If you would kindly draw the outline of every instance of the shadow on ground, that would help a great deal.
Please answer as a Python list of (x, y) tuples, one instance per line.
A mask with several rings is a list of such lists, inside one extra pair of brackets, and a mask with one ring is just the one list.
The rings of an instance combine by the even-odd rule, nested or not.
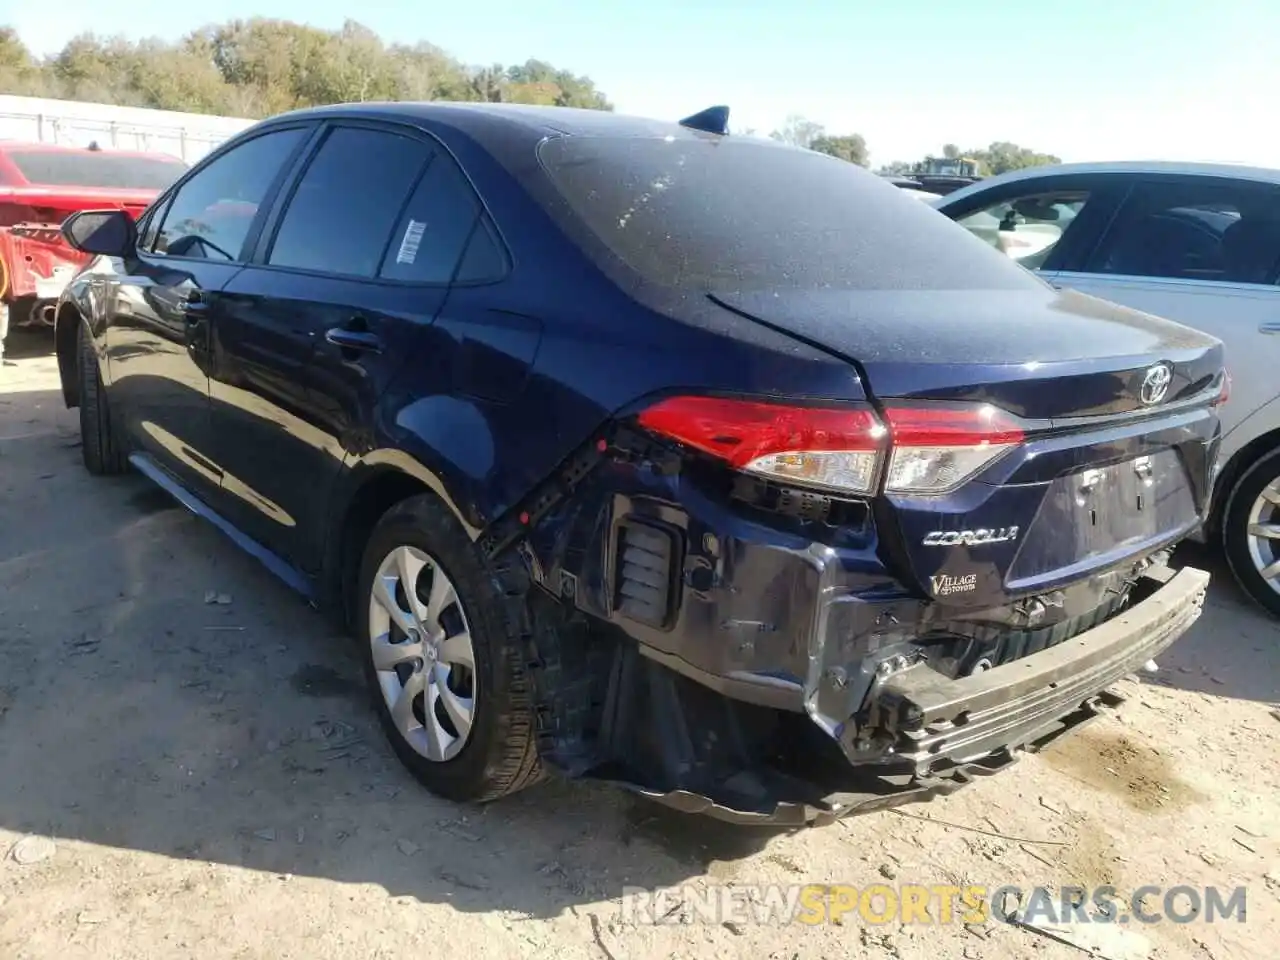
[(16, 328), (10, 330), (4, 345), (5, 361), (15, 361), (33, 358), (51, 356), (54, 352), (54, 341), (52, 328)]
[(626, 885), (663, 886), (703, 874), (715, 860), (737, 860), (761, 849), (775, 833), (679, 815), (607, 787), (554, 781), (482, 809), (453, 804), (428, 794), (402, 770), (381, 737), (348, 642), (254, 561), (138, 477), (93, 479), (82, 469), (75, 416), (52, 390), (18, 390), (1, 384), (0, 449), (0, 829), (295, 875), (383, 886), (388, 892), (473, 911), (508, 910), (549, 917), (571, 906), (619, 896)]

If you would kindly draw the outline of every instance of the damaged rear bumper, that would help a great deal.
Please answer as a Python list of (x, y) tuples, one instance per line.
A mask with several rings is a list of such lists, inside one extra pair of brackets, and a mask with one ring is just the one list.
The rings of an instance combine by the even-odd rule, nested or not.
[[(1106, 622), (1063, 643), (999, 667), (965, 677), (949, 678), (922, 662), (873, 686), (860, 731), (867, 739), (854, 739), (849, 728), (858, 728), (851, 719), (834, 731), (850, 762), (848, 771), (858, 783), (818, 798), (781, 799), (770, 808), (746, 809), (691, 790), (659, 791), (621, 784), (651, 799), (680, 810), (744, 824), (797, 825), (828, 822), (847, 815), (945, 794), (1012, 764), (1022, 752), (1033, 752), (1124, 701), (1111, 687), (1164, 651), (1190, 628), (1201, 613), (1210, 577), (1194, 567), (1175, 572), (1161, 565), (1143, 577), (1159, 584), (1148, 596)], [(857, 748), (863, 743), (878, 743), (873, 753)]]
[(1097, 627), (1059, 645), (994, 669), (951, 680), (923, 664), (888, 679), (876, 693), (869, 725), (894, 737), (890, 752), (921, 776), (940, 763), (964, 763), (1002, 748), (1017, 747), (1037, 737), (1049, 725), (1093, 695), (1138, 670), (1184, 634), (1201, 613), (1210, 576), (1205, 571), (1188, 567), (1170, 576), (1151, 596)]

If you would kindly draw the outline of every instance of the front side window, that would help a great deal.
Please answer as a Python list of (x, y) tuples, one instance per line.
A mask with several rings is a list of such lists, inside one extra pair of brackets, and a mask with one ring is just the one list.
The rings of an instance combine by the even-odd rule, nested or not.
[(306, 134), (303, 128), (291, 128), (266, 133), (238, 145), (215, 159), (180, 186), (169, 205), (155, 239), (154, 252), (169, 256), (227, 261), (237, 261), (256, 215), (272, 184)]
[(1075, 191), (1064, 193), (1040, 193), (1023, 197), (1008, 198), (959, 218), (956, 222), (1010, 258), (1029, 269), (1041, 268), (1090, 199), (1088, 192)]
[(1280, 265), (1280, 191), (1270, 185), (1205, 177), (1187, 177), (1179, 180), (1137, 183), (1086, 265), (1089, 272), (1144, 277), (1242, 283), (1273, 283)]
[(415, 220), (407, 230), (396, 231), (406, 204), (431, 160), (433, 149), (418, 139), (378, 130), (338, 127), (329, 134), (304, 173), (284, 213), (268, 259), (271, 265), (367, 278), (376, 277), (386, 256), (403, 260), (419, 254), (423, 236)]

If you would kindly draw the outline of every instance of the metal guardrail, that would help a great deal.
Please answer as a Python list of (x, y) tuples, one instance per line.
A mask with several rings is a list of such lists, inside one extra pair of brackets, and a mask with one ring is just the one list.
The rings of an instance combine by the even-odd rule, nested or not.
[[(191, 147), (204, 147), (198, 151), (202, 155), (229, 138), (233, 134), (210, 130), (202, 130), (185, 126), (144, 125), (47, 114), (0, 112), (0, 120), (34, 121), (36, 125), (36, 141), (58, 145), (88, 146), (78, 140), (97, 139), (102, 146), (109, 146), (114, 149), (129, 149), (145, 151), (160, 150), (156, 142), (166, 140), (177, 145), (177, 155), (189, 163), (193, 159)], [(132, 137), (132, 142), (121, 143), (122, 137)], [(74, 140), (66, 134), (73, 132)]]

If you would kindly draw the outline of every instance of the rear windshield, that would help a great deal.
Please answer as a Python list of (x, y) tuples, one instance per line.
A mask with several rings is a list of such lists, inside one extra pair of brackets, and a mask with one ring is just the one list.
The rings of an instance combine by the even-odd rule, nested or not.
[(563, 137), (544, 141), (539, 157), (553, 184), (577, 217), (610, 252), (648, 281), (671, 287), (708, 292), (758, 289), (1015, 289), (1039, 286), (1040, 281), (945, 217), (886, 181), (848, 163), (808, 151), (786, 149), (750, 139), (708, 138)]
[(6, 154), (28, 182), (35, 185), (151, 190), (160, 191), (168, 187), (185, 171), (186, 165), (179, 160), (162, 157), (119, 155), (105, 153), (26, 150), (16, 150)]

